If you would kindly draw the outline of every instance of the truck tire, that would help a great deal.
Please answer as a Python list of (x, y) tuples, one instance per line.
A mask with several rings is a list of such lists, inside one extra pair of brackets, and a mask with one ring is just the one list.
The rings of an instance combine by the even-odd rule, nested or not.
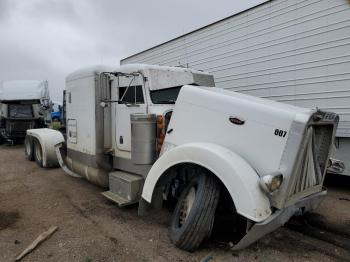
[(43, 168), (43, 155), (42, 148), (40, 142), (36, 139), (34, 139), (34, 159), (38, 166), (42, 168)]
[(33, 139), (32, 137), (27, 135), (25, 138), (24, 143), (25, 156), (28, 161), (34, 161), (34, 150)]
[(202, 242), (210, 236), (219, 199), (220, 192), (220, 188), (218, 183), (214, 177), (206, 172), (201, 170), (194, 176), (188, 185), (181, 194), (175, 209), (169, 231), (169, 236), (172, 243), (177, 247), (191, 252), (198, 248)]

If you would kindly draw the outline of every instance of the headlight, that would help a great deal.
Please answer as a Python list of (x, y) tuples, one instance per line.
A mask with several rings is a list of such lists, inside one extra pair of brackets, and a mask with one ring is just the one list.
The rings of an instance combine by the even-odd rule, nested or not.
[(330, 158), (328, 162), (327, 169), (327, 171), (334, 173), (339, 174), (343, 173), (346, 167), (343, 161), (331, 158)]
[(263, 190), (268, 193), (272, 193), (278, 190), (282, 184), (283, 180), (283, 175), (280, 173), (276, 173), (272, 174), (266, 175), (260, 178), (260, 185)]

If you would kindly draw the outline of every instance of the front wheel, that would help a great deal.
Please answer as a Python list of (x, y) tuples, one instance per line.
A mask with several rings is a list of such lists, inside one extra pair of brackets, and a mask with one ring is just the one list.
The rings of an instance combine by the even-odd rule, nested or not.
[(209, 238), (213, 224), (216, 210), (218, 204), (220, 192), (220, 187), (217, 181), (212, 175), (202, 170), (197, 172), (185, 189), (182, 192), (175, 209), (169, 231), (169, 236), (172, 243), (179, 248), (192, 252), (205, 240)]
[(34, 141), (34, 156), (35, 162), (36, 162), (38, 166), (42, 168), (43, 166), (43, 153), (42, 148), (40, 143), (36, 138)]

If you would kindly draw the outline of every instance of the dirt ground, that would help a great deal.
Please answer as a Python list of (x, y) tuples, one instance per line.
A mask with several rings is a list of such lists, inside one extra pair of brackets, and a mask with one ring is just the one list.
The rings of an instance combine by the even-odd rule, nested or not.
[(39, 169), (34, 162), (25, 161), (22, 147), (1, 146), (0, 151), (0, 261), (11, 261), (39, 235), (51, 226), (59, 226), (58, 231), (22, 260), (25, 261), (190, 261), (216, 261), (350, 261), (350, 178), (332, 177), (326, 184), (330, 193), (316, 212), (306, 217), (296, 219), (247, 248), (238, 252), (232, 251), (228, 243), (219, 239), (212, 239), (196, 252), (188, 253), (175, 248), (169, 241), (167, 235), (167, 226), (170, 215), (169, 211), (163, 210), (158, 216), (142, 218), (137, 216), (137, 205), (121, 209), (107, 200), (99, 193), (104, 190), (83, 180), (69, 177), (60, 169)]

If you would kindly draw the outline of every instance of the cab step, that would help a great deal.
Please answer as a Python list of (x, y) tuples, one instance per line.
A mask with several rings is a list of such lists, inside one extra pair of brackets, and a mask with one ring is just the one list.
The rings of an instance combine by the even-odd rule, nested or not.
[(121, 171), (115, 171), (110, 173), (109, 174), (109, 191), (102, 192), (102, 195), (114, 202), (118, 204), (119, 207), (130, 205), (138, 202), (141, 196), (143, 186), (144, 182), (144, 177)]

